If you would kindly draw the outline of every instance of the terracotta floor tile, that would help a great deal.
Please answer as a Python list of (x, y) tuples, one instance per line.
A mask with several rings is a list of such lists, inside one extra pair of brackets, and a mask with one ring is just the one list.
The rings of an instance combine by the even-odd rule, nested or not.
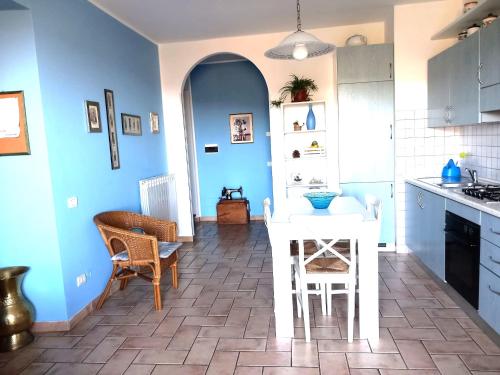
[(93, 364), (71, 363), (57, 363), (45, 374), (48, 375), (92, 375), (97, 374), (100, 369), (104, 365), (100, 364)]
[(374, 353), (398, 353), (398, 349), (388, 329), (386, 328), (379, 328), (379, 340), (369, 340), (370, 347)]
[(155, 367), (155, 365), (141, 365), (133, 364), (129, 366), (129, 368), (125, 371), (124, 375), (150, 375), (153, 370)]
[(184, 319), (182, 325), (201, 326), (224, 326), (226, 322), (226, 318), (225, 317), (213, 316), (207, 316), (201, 317), (193, 316), (189, 316)]
[(202, 327), (199, 333), (199, 337), (207, 337), (228, 338), (243, 338), (244, 333), (245, 329), (244, 327)]
[(404, 361), (406, 365), (409, 369), (432, 369), (437, 368), (425, 348), (420, 341), (412, 340), (394, 340)]
[(182, 325), (176, 332), (174, 336), (167, 347), (168, 350), (189, 350), (198, 336), (200, 330), (200, 326), (196, 326)]
[(217, 351), (265, 351), (266, 347), (267, 339), (263, 339), (245, 338), (241, 339), (221, 338), (217, 346)]
[(273, 337), (275, 338), (268, 338), (267, 340), (266, 351), (291, 351), (291, 339), (287, 338), (279, 338)]
[(46, 349), (53, 348), (53, 349), (58, 348), (72, 348), (83, 338), (78, 336), (42, 336), (36, 338), (31, 347), (36, 348), (34, 347)]
[(341, 353), (319, 353), (319, 360), (321, 368), (321, 375), (349, 375), (349, 370), (347, 360), (345, 354)]
[(172, 339), (168, 337), (129, 337), (124, 341), (120, 347), (120, 349), (157, 349), (164, 350)]
[(320, 373), (318, 368), (303, 368), (281, 367), (265, 367), (263, 371), (263, 375), (319, 375)]
[(443, 340), (444, 338), (438, 329), (430, 328), (389, 328), (389, 330), (394, 339), (424, 340)]
[[(41, 375), (46, 373), (54, 364), (55, 363), (37, 363), (33, 362), (26, 368), (21, 372), (18, 374), (23, 375)], [(4, 373), (0, 366), (0, 374)], [(8, 373), (6, 372), (5, 372), (6, 375)]]
[(500, 356), (484, 355), (462, 354), (460, 357), (470, 370), (487, 371), (500, 371)]
[(106, 363), (112, 356), (118, 348), (122, 345), (126, 338), (124, 337), (107, 337), (86, 357), (84, 362), (89, 363)]
[(187, 356), (188, 352), (184, 350), (182, 351), (166, 350), (168, 351), (158, 350), (154, 350), (149, 349), (145, 350), (141, 350), (137, 356), (134, 361), (135, 364), (182, 364)]
[(495, 344), (486, 334), (481, 331), (477, 330), (469, 330), (467, 331), (469, 335), (481, 348), (486, 354), (496, 355), (500, 355), (500, 347)]
[(225, 324), (227, 326), (242, 327), (246, 327), (248, 320), (250, 316), (251, 308), (247, 307), (237, 308), (239, 307), (233, 307), (230, 311)]
[(101, 369), (99, 372), (99, 375), (120, 375), (124, 373), (129, 367), (139, 352), (139, 350), (117, 350), (113, 355)]
[(161, 336), (172, 337), (176, 334), (175, 333), (182, 323), (184, 319), (184, 317), (166, 317), (162, 323), (160, 323), (154, 333), (154, 336)]
[(432, 358), (442, 375), (461, 375), (470, 374), (470, 372), (467, 368), (465, 364), (461, 361), (458, 355), (431, 355)]
[(241, 352), (239, 356), (238, 362), (238, 366), (264, 366), (262, 367), (271, 366), (291, 366), (291, 352)]
[(207, 371), (205, 375), (233, 375), (235, 371), (236, 364), (238, 359), (238, 352), (218, 352), (217, 350), (214, 354)]
[[(409, 323), (413, 328), (433, 328), (434, 324), (427, 314), (425, 310), (420, 308), (403, 308), (403, 313), (404, 311), (405, 316)], [(435, 309), (429, 309), (430, 312)], [(440, 310), (439, 308), (434, 310)]]
[(347, 342), (347, 340), (318, 340), (318, 352), (337, 352), (341, 353), (352, 352), (371, 352), (371, 350), (367, 340), (355, 340), (351, 343)]
[(46, 349), (37, 359), (38, 362), (50, 362), (73, 363), (82, 362), (88, 355), (92, 351), (89, 349)]
[(447, 340), (465, 340), (467, 341), (472, 339), (466, 332), (458, 323), (455, 319), (432, 318), (436, 326)]
[(319, 360), (317, 342), (316, 340), (312, 340), (308, 343), (303, 340), (299, 339), (292, 339), (292, 367), (319, 367)]
[(399, 354), (387, 354), (365, 353), (346, 353), (347, 360), (350, 368), (374, 368), (401, 369), (406, 369), (405, 363)]
[(204, 375), (206, 372), (206, 366), (184, 365), (157, 365), (154, 369), (151, 375)]
[(209, 365), (219, 340), (216, 338), (197, 338), (194, 343), (185, 361), (185, 364), (196, 365)]
[(128, 337), (147, 337), (151, 336), (158, 326), (157, 324), (142, 324), (134, 326), (129, 325), (117, 326), (113, 326), (113, 329), (109, 332), (107, 336)]
[(430, 354), (484, 354), (478, 345), (473, 341), (444, 341), (430, 340), (426, 340), (422, 342)]

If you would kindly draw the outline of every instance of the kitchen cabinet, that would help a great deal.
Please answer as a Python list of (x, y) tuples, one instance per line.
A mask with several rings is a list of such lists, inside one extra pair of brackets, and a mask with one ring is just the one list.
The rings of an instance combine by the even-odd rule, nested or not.
[(437, 127), (452, 126), (476, 124), (480, 122), (479, 109), (479, 86), (477, 78), (477, 71), (479, 64), (479, 33), (476, 33), (439, 54), (428, 61), (428, 91), (429, 127)]
[(444, 281), (445, 275), (445, 235), (444, 231), (445, 221), (445, 199), (441, 196), (407, 183), (406, 186), (406, 225), (405, 229), (406, 237), (406, 244), (419, 259), (440, 278)]
[(499, 67), (500, 63), (500, 22), (498, 19), (486, 28), (481, 29), (480, 36), (480, 77), (481, 85), (480, 94), (481, 112), (495, 111), (500, 110), (500, 71)]
[(338, 65), (337, 68), (339, 84), (352, 83), (383, 81), (393, 80), (393, 44), (378, 44), (372, 45), (337, 48)]
[(478, 311), (480, 316), (498, 333), (500, 333), (500, 277), (496, 275), (482, 265), (480, 266), (479, 281), (479, 307)]
[(338, 90), (339, 112), (339, 149), (340, 183), (356, 182), (392, 181), (394, 177), (394, 136), (393, 132), (394, 110), (394, 94), (393, 85), (391, 81), (339, 85)]
[(342, 194), (356, 197), (361, 202), (365, 202), (365, 194), (371, 194), (381, 200), (382, 204), (382, 213), (381, 232), (379, 240), (379, 244), (389, 244), (394, 243), (394, 215), (391, 215), (391, 212), (394, 212), (394, 184), (387, 182), (381, 182), (379, 183), (357, 183), (341, 184)]
[(339, 129), (339, 179), (344, 195), (353, 195), (364, 201), (364, 194), (370, 193), (381, 199), (383, 206), (382, 232), (379, 242), (386, 245), (387, 249), (393, 250), (395, 241), (394, 208), (394, 105), (393, 44), (382, 44), (339, 48), (337, 55), (337, 62)]

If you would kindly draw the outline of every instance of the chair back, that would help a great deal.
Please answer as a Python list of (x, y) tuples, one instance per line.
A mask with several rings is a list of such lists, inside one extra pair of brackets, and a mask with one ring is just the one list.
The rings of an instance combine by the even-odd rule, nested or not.
[(269, 197), (268, 197), (263, 200), (264, 219), (264, 222), (267, 228), (268, 226), (268, 229), (271, 223), (271, 213), (270, 209), (271, 201)]
[[(362, 219), (361, 215), (336, 215), (332, 216), (328, 215), (321, 216), (299, 215), (292, 215), (289, 220), (293, 225), (294, 234), (299, 241), (299, 266), (302, 268), (313, 260), (324, 254), (328, 255), (328, 253), (337, 257), (349, 266), (356, 264), (356, 242), (360, 235)], [(346, 240), (347, 238), (350, 242), (350, 253), (348, 258), (333, 247), (340, 240)], [(313, 240), (316, 242), (318, 249), (314, 254), (307, 256), (304, 253), (304, 240)]]
[(377, 233), (380, 237), (381, 230), (382, 212), (382, 201), (378, 198), (375, 196), (370, 194), (366, 194), (365, 199), (366, 207), (368, 214), (376, 220)]

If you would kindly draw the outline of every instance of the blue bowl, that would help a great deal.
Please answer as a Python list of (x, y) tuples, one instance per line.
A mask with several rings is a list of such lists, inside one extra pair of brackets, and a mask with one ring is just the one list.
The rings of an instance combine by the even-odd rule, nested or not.
[(338, 194), (334, 192), (307, 192), (309, 193), (304, 193), (304, 197), (308, 199), (314, 208), (319, 209), (324, 209), (328, 208), (333, 198)]

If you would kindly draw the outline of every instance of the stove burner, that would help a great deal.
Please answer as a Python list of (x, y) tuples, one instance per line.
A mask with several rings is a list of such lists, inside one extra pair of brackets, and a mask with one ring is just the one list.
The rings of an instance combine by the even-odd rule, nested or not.
[(465, 194), (482, 200), (484, 199), (492, 201), (500, 201), (500, 185), (479, 185), (473, 187), (463, 188), (462, 191)]

